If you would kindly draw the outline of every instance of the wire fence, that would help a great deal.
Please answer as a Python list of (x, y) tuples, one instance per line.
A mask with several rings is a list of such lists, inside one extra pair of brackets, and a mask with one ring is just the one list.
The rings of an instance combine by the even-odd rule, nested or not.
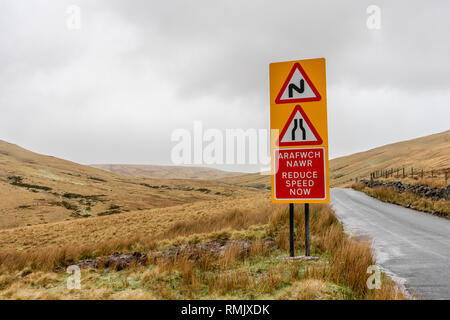
[(435, 179), (443, 182), (448, 186), (448, 180), (450, 177), (450, 168), (438, 169), (424, 170), (423, 168), (405, 167), (397, 168), (384, 169), (376, 170), (370, 173), (370, 179), (373, 180), (381, 178), (399, 178), (403, 179), (410, 178), (415, 180), (422, 179)]

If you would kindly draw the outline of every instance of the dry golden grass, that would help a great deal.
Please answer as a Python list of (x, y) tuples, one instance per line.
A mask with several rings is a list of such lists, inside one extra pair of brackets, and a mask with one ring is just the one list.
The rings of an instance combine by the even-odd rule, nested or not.
[(361, 275), (366, 273), (369, 266), (375, 264), (370, 245), (366, 243), (352, 239), (349, 239), (336, 248), (331, 255), (330, 265), (328, 269), (326, 269), (326, 277), (332, 281), (338, 283), (343, 283), (349, 285), (355, 291), (361, 294), (365, 294), (367, 292), (366, 281), (366, 277)]
[(446, 182), (445, 177), (446, 176), (442, 175), (442, 174), (436, 177), (430, 177), (432, 176), (420, 178), (415, 182), (411, 182), (411, 184), (427, 185), (428, 186), (432, 188), (443, 188), (447, 186), (450, 181), (450, 171), (449, 169), (448, 178)]
[(204, 167), (182, 166), (170, 166), (148, 165), (111, 164), (94, 164), (90, 166), (92, 167), (100, 169), (124, 176), (135, 177), (158, 179), (198, 179), (205, 180), (218, 179), (242, 175), (242, 173), (224, 171), (216, 169)]
[(397, 177), (394, 173), (394, 176), (386, 178), (384, 177), (375, 179), (375, 180), (390, 182), (396, 182), (400, 181), (412, 185), (424, 185), (428, 186), (432, 188), (445, 188), (450, 181), (450, 169), (446, 169), (449, 171), (448, 174), (447, 185), (445, 180), (445, 176), (443, 172), (436, 174), (432, 177), (430, 173), (424, 174), (423, 178), (420, 176), (414, 175), (414, 177), (409, 176), (409, 175), (404, 178), (400, 175)]
[(136, 251), (152, 249), (157, 240), (174, 238), (194, 234), (209, 233), (220, 230), (227, 229), (237, 230), (246, 228), (253, 224), (266, 223), (271, 213), (267, 194), (260, 194), (254, 198), (226, 200), (222, 202), (199, 202), (191, 204), (147, 211), (131, 212), (126, 214), (103, 217), (97, 217), (66, 222), (4, 230), (0, 230), (0, 242), (3, 246), (0, 250), (0, 262), (8, 268), (22, 268), (26, 266), (34, 268), (45, 268), (50, 269), (67, 263), (76, 259), (110, 254), (117, 251)]
[[(374, 264), (370, 246), (347, 237), (329, 207), (324, 205), (312, 205), (311, 210), (311, 227), (312, 253), (321, 259), (316, 262), (287, 261), (279, 258), (287, 253), (287, 246), (273, 251), (263, 245), (263, 239), (272, 238), (278, 243), (285, 243), (288, 211), (286, 206), (273, 206), (267, 197), (241, 203), (240, 208), (248, 208), (239, 213), (236, 208), (230, 208), (231, 202), (222, 205), (222, 210), (203, 217), (185, 214), (183, 222), (172, 221), (159, 233), (150, 234), (145, 238), (130, 238), (128, 233), (116, 238), (116, 243), (99, 249), (98, 243), (92, 243), (72, 249), (67, 243), (52, 253), (51, 248), (35, 246), (32, 250), (3, 252), (0, 261), (0, 297), (11, 299), (203, 299), (226, 299), (241, 298), (250, 299), (269, 298), (298, 299), (354, 299), (405, 298), (392, 282), (384, 281), (381, 291), (373, 292), (365, 288), (367, 266)], [(255, 239), (245, 255), (234, 242), (227, 246), (223, 255), (218, 258), (206, 249), (198, 260), (192, 260), (187, 253), (167, 258), (161, 258), (147, 266), (135, 266), (123, 271), (82, 270), (82, 290), (66, 290), (65, 285), (66, 274), (56, 274), (50, 270), (56, 266), (69, 264), (84, 256), (104, 255), (116, 251), (124, 252), (138, 249), (142, 252), (150, 252), (219, 239)], [(298, 207), (295, 213), (296, 225), (296, 247), (299, 254), (303, 249), (303, 209)], [(71, 222), (64, 222), (64, 227)]]
[[(328, 206), (324, 205), (315, 205), (313, 211), (310, 228), (311, 230), (312, 250), (317, 253), (324, 253), (330, 255), (329, 263), (325, 265), (321, 264), (308, 266), (305, 270), (305, 278), (322, 280), (334, 283), (342, 284), (348, 287), (360, 297), (368, 297), (371, 293), (366, 286), (366, 278), (365, 274), (369, 266), (376, 263), (373, 256), (370, 243), (368, 242), (347, 237), (344, 233), (342, 227)], [(296, 248), (304, 248), (304, 215), (303, 208), (297, 208), (295, 214), (295, 219), (297, 226)], [(287, 219), (288, 211), (280, 211), (272, 217), (269, 226), (269, 232), (272, 233), (279, 228), (280, 223), (286, 223)], [(288, 233), (285, 228), (278, 235), (277, 243), (284, 249), (288, 251)], [(387, 286), (383, 289), (400, 296), (402, 294), (395, 285)], [(390, 293), (383, 293), (388, 296)]]
[(251, 174), (245, 174), (234, 176), (217, 179), (219, 181), (230, 185), (237, 186), (242, 186), (260, 189), (266, 189), (271, 187), (271, 182), (270, 177), (272, 177), (268, 174), (253, 173)]
[[(245, 196), (250, 196), (260, 191), (228, 186), (216, 181), (176, 179), (175, 180), (161, 179), (136, 178), (121, 176), (105, 171), (56, 158), (37, 154), (0, 140), (0, 195), (1, 201), (0, 212), (0, 229), (4, 229), (78, 219), (85, 217), (91, 217), (173, 206), (200, 201), (211, 200), (220, 200)], [(196, 171), (188, 168), (186, 170)]]
[(279, 299), (286, 300), (316, 300), (326, 298), (327, 293), (328, 289), (325, 282), (323, 280), (315, 279), (309, 279), (299, 282), (295, 282), (278, 296)]
[(450, 201), (442, 199), (438, 200), (434, 200), (430, 198), (422, 197), (409, 191), (398, 193), (394, 188), (390, 187), (378, 186), (374, 188), (369, 188), (361, 183), (354, 183), (351, 187), (356, 190), (361, 191), (373, 197), (383, 201), (396, 204), (416, 210), (430, 213), (436, 215), (449, 218), (450, 216)]

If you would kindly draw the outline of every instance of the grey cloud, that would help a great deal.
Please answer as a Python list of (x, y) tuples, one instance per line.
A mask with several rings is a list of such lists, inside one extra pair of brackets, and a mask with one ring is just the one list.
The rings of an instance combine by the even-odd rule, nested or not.
[(372, 2), (356, 1), (245, 1), (169, 1), (159, 6), (143, 1), (138, 6), (126, 6), (123, 1), (115, 1), (110, 10), (118, 8), (123, 16), (140, 29), (142, 40), (147, 36), (151, 39), (144, 47), (149, 56), (161, 61), (169, 78), (180, 86), (180, 94), (184, 97), (213, 92), (224, 98), (246, 95), (260, 95), (267, 87), (268, 62), (299, 58), (325, 56), (328, 61), (328, 79), (330, 84), (343, 82), (362, 87), (395, 87), (416, 90), (423, 90), (449, 87), (450, 62), (448, 58), (450, 51), (446, 19), (450, 4), (444, 1), (429, 2), (395, 1), (377, 1), (381, 9), (382, 27), (378, 32), (366, 29), (366, 8)]

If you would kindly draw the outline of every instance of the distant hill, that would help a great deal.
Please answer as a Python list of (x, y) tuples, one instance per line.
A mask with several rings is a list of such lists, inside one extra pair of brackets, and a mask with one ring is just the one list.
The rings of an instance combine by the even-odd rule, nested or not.
[(347, 156), (334, 159), (330, 161), (331, 177), (331, 185), (336, 186), (341, 185), (356, 177), (364, 177), (369, 175), (374, 170), (405, 167), (423, 168), (425, 170), (450, 168), (450, 130), (444, 132), (414, 139), (395, 143)]
[[(26, 150), (16, 145), (0, 140), (0, 229), (10, 228), (97, 216), (113, 215), (132, 211), (166, 207), (206, 200), (232, 199), (254, 193), (252, 190), (235, 188), (216, 181), (193, 179), (179, 179), (175, 180), (128, 177), (53, 157), (39, 154)], [(205, 170), (210, 176), (214, 176), (215, 169)], [(192, 176), (200, 177), (203, 171), (198, 171), (197, 176), (192, 169)], [(221, 170), (215, 174), (220, 175)]]
[(253, 173), (247, 174), (243, 174), (235, 176), (217, 179), (217, 181), (228, 184), (234, 186), (248, 187), (252, 188), (261, 189), (268, 189), (271, 187), (271, 183), (269, 171), (265, 173), (267, 174)]
[(148, 165), (111, 164), (94, 164), (90, 166), (124, 176), (135, 177), (139, 177), (161, 179), (203, 179), (208, 180), (235, 176), (243, 174), (241, 173), (224, 171), (212, 168), (183, 166), (170, 166)]

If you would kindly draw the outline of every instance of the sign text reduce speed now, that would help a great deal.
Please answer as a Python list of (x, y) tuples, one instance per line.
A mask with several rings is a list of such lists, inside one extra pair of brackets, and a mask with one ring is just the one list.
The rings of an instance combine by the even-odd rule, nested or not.
[(316, 148), (274, 149), (275, 168), (274, 195), (276, 200), (307, 199), (312, 199), (321, 200), (326, 198), (326, 192), (325, 162), (324, 147)]

